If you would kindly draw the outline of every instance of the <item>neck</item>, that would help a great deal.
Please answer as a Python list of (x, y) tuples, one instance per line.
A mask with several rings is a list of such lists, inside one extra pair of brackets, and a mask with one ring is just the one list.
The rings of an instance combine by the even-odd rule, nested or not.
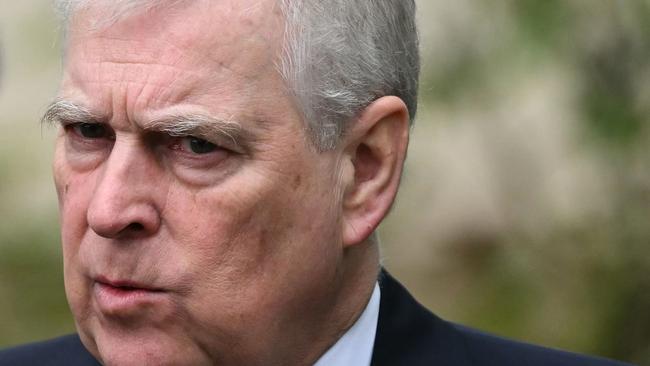
[(311, 345), (306, 345), (310, 348), (304, 353), (303, 362), (298, 364), (312, 365), (356, 322), (366, 307), (373, 291), (379, 271), (379, 251), (377, 242), (372, 237), (361, 243), (348, 248), (344, 252), (340, 267), (337, 273), (337, 290), (329, 307), (327, 316), (323, 320), (320, 327), (314, 327), (319, 331), (310, 339), (319, 341)]

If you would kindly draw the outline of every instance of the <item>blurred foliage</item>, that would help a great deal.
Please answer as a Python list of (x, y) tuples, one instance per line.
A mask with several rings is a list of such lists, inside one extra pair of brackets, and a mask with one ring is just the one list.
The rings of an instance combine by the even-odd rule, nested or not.
[(18, 340), (38, 339), (65, 332), (72, 332), (74, 329), (63, 289), (63, 278), (58, 240), (50, 235), (59, 231), (53, 223), (49, 228), (35, 227), (23, 224), (28, 231), (14, 233), (9, 237), (0, 236), (2, 247), (2, 256), (0, 256), (0, 311), (0, 344), (11, 344)]
[[(445, 144), (440, 150), (452, 157), (430, 164), (409, 162), (400, 200), (384, 230), (384, 263), (406, 281), (426, 304), (447, 318), (520, 339), (650, 365), (650, 163), (648, 111), (650, 106), (650, 2), (512, 0), (476, 3), (465, 1), (421, 4), (433, 19), (422, 18), (424, 47), (427, 23), (440, 22), (452, 30), (430, 51), (427, 63), (433, 64), (423, 76), (422, 111), (411, 146)], [(563, 169), (575, 171), (570, 179), (577, 191), (598, 188), (582, 197), (568, 197), (564, 203), (575, 215), (553, 207), (542, 194), (553, 197), (565, 187), (552, 182)], [(569, 135), (565, 152), (556, 153), (554, 144), (539, 143), (545, 139), (557, 142), (558, 126)], [(436, 150), (420, 147), (411, 150), (410, 159), (435, 159)], [(596, 173), (586, 175), (577, 171), (586, 161), (595, 166)], [(480, 206), (484, 191), (489, 198), (485, 209), (459, 208), (455, 205)], [(540, 116), (534, 108), (536, 97), (548, 97)], [(454, 183), (476, 178), (480, 183), (453, 188)], [(453, 165), (469, 165), (469, 172), (456, 173)], [(563, 161), (533, 157), (557, 154)], [(483, 143), (464, 147), (464, 138)], [(414, 254), (400, 243), (415, 244)], [(491, 180), (496, 181), (496, 194), (489, 189)], [(462, 135), (455, 144), (444, 140)], [(485, 180), (482, 169), (489, 171)]]
[[(384, 264), (402, 280), (422, 302), (445, 318), (518, 339), (650, 365), (650, 137), (650, 2), (644, 1), (576, 0), (503, 0), (484, 2), (465, 0), (419, 0), (423, 55), (421, 110), (413, 135), (402, 190), (395, 208), (382, 229)], [(10, 12), (0, 13), (4, 71), (0, 93), (1, 126), (18, 134), (0, 134), (0, 286), (0, 347), (70, 332), (74, 328), (64, 297), (54, 193), (49, 170), (52, 132), (38, 130), (38, 114), (53, 95), (58, 71), (55, 23), (46, 3), (34, 0), (8, 4)]]

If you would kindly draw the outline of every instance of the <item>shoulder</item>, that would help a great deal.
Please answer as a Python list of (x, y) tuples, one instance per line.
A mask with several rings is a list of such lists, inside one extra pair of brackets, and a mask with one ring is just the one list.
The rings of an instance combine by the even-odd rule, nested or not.
[(545, 366), (549, 365), (560, 366), (624, 366), (628, 364), (619, 362), (560, 351), (510, 340), (442, 320), (418, 303), (399, 282), (394, 279), (386, 272), (382, 271), (379, 280), (381, 292), (379, 319), (373, 354), (372, 366), (383, 366), (403, 364), (418, 366), (445, 364), (463, 366)]
[(22, 345), (0, 351), (0, 366), (14, 366), (31, 365), (54, 366), (95, 366), (99, 364), (85, 348), (76, 334), (75, 334), (44, 341)]
[(584, 355), (538, 346), (503, 338), (460, 325), (452, 324), (453, 329), (459, 333), (463, 341), (469, 357), (474, 365), (494, 366), (501, 365), (513, 365), (544, 366), (548, 365), (561, 366), (625, 366), (629, 364), (612, 360)]

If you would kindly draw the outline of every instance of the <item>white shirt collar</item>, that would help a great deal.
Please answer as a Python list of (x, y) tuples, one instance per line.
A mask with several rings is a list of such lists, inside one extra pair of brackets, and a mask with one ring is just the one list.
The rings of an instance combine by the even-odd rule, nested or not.
[(361, 315), (350, 329), (313, 365), (315, 366), (370, 366), (372, 355), (378, 320), (380, 301), (380, 289), (378, 284), (376, 283), (371, 297), (366, 307)]

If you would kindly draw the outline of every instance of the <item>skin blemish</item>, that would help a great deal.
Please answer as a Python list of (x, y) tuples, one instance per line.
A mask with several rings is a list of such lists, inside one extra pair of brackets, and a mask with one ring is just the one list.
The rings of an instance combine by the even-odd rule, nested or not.
[(302, 177), (299, 173), (298, 176), (297, 174), (293, 180), (292, 188), (295, 189), (296, 189), (299, 187), (300, 187), (302, 181)]

